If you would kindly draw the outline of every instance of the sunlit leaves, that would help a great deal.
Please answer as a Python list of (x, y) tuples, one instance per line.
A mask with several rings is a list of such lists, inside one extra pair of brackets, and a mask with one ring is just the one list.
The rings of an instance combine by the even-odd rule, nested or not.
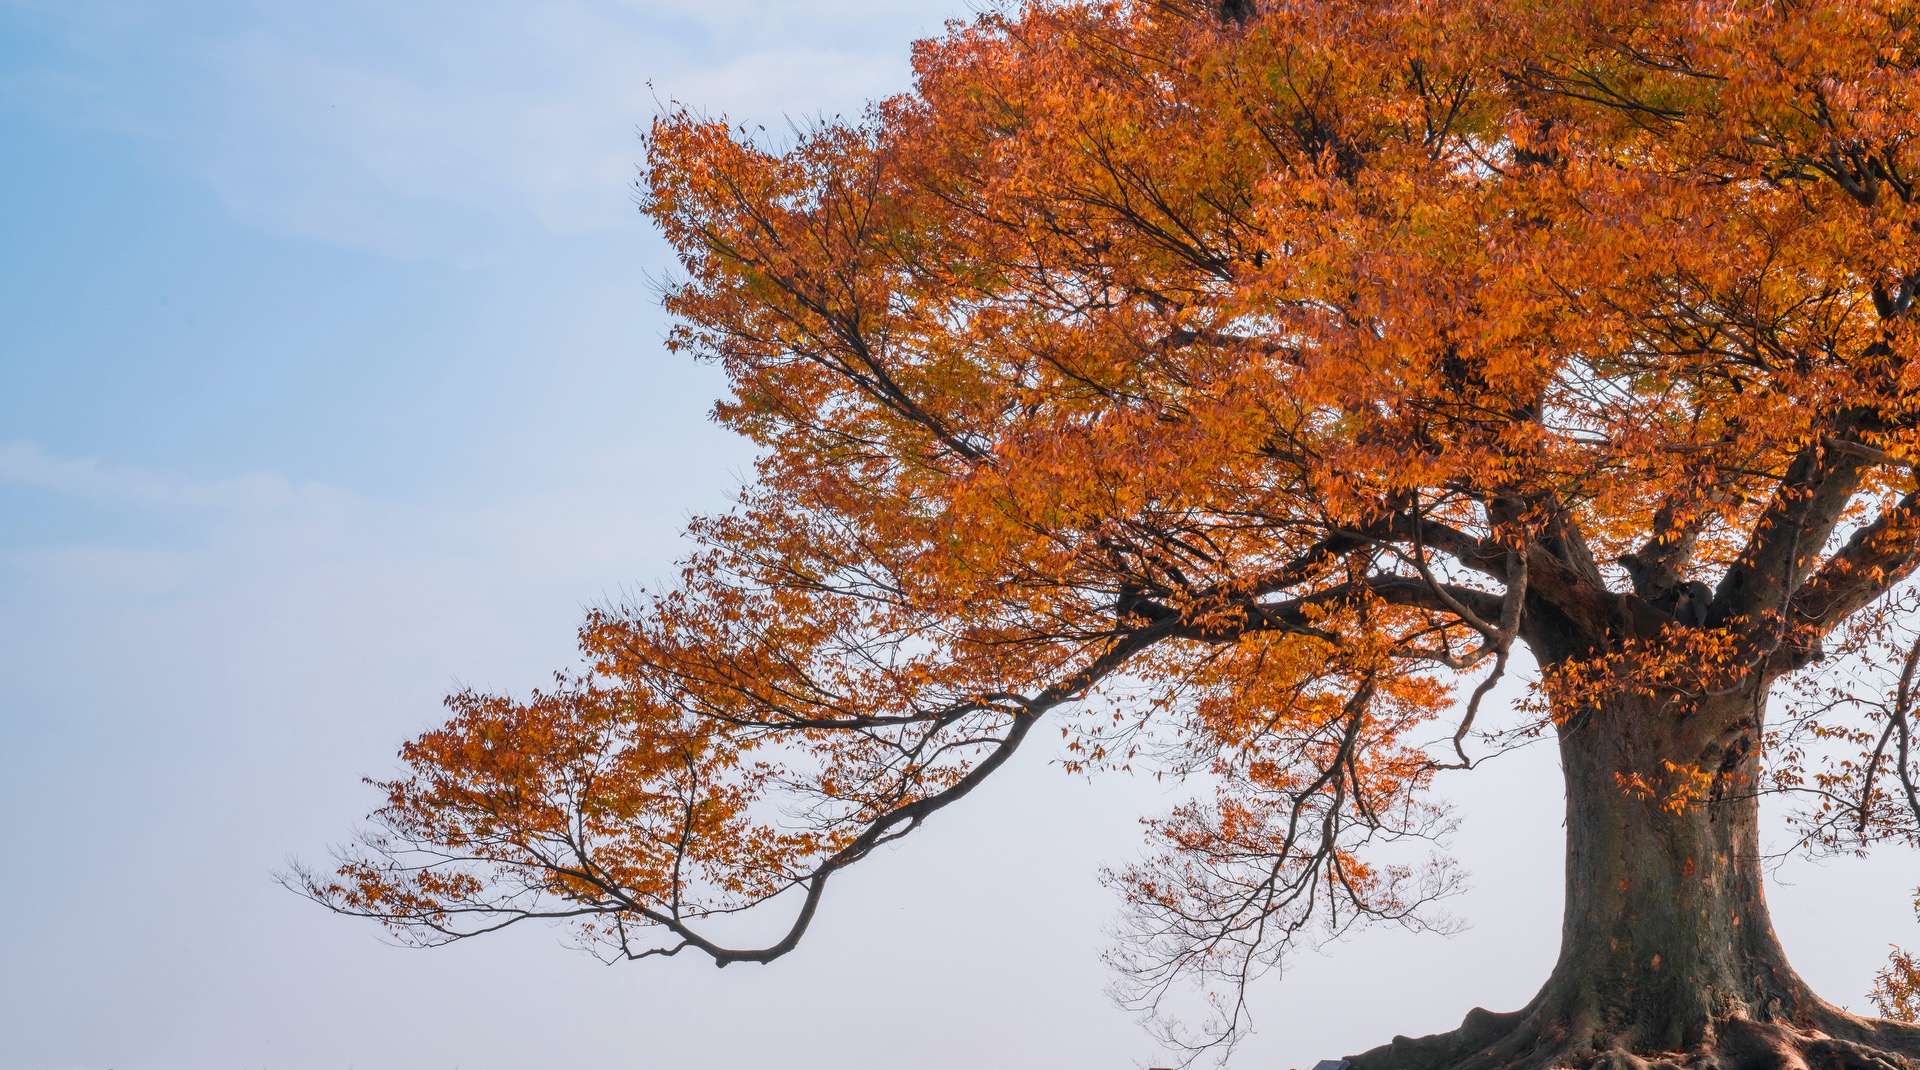
[[(1440, 768), (1469, 768), (1497, 744), (1567, 728), (1601, 704), (1637, 712), (1624, 730), (1671, 742), (1615, 769), (1618, 789), (1675, 812), (1717, 797), (1760, 746), (1775, 748), (1771, 788), (1811, 797), (1807, 843), (1834, 847), (1911, 833), (1886, 748), (1905, 712), (1883, 677), (1897, 616), (1889, 599), (1920, 561), (1920, 367), (1917, 362), (1920, 46), (1907, 4), (1457, 0), (1251, 4), (1250, 18), (1217, 18), (1215, 5), (1117, 2), (1036, 4), (983, 15), (916, 47), (913, 91), (776, 139), (679, 107), (653, 124), (639, 196), (682, 268), (663, 288), (675, 351), (715, 363), (730, 383), (714, 414), (763, 448), (735, 510), (692, 522), (695, 550), (673, 588), (594, 613), (581, 633), (589, 675), (527, 700), (462, 694), (449, 724), (413, 743), (364, 844), (309, 892), (429, 941), (531, 917), (570, 919), (603, 950), (765, 961), (794, 946), (830, 876), (967, 794), (1048, 717), (1077, 772), (1121, 767), (1190, 777), (1210, 793), (1149, 824), (1149, 856), (1114, 873), (1135, 925), (1121, 955), (1147, 1005), (1178, 977), (1239, 985), (1302, 937), (1370, 919), (1422, 926), (1455, 877), (1423, 849), (1448, 823), (1428, 791)], [(1487, 724), (1478, 707), (1523, 643), (1543, 668), (1532, 706)], [(793, 904), (777, 940), (726, 944), (707, 923), (771, 900)], [(1762, 724), (1766, 692), (1779, 677), (1818, 681), (1777, 725)], [(1242, 1024), (1237, 994), (1221, 1004), (1227, 1033)]]

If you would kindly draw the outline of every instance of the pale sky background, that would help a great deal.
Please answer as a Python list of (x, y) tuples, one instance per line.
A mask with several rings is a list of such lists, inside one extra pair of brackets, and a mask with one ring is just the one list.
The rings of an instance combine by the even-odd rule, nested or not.
[[(1099, 954), (1114, 908), (1095, 871), (1138, 850), (1136, 815), (1178, 802), (1176, 788), (1121, 779), (1082, 783), (1032, 751), (965, 804), (839, 881), (801, 951), (771, 966), (718, 970), (690, 959), (604, 967), (536, 927), (437, 951), (404, 951), (277, 888), (268, 876), (290, 856), (319, 859), (375, 800), (358, 776), (391, 772), (397, 743), (439, 719), (438, 697), (459, 684), (522, 691), (569, 664), (580, 610), (670, 571), (686, 515), (719, 507), (750, 457), (704, 418), (719, 378), (666, 353), (645, 273), (667, 267), (663, 248), (632, 207), (638, 130), (667, 98), (758, 123), (846, 110), (906, 85), (908, 43), (964, 11), (963, 0), (654, 0), (523, 4), (433, 1), (0, 3), (0, 861), (0, 1068), (370, 1070), (550, 1068), (1121, 1068), (1163, 1061), (1135, 1021), (1106, 1002)], [(1560, 903), (1560, 797), (1553, 755), (1543, 746), (1449, 785), (1465, 825), (1455, 845), (1475, 884), (1452, 908), (1472, 928), (1453, 938), (1380, 932), (1298, 960), (1254, 993), (1259, 1030), (1233, 1065), (1284, 1068), (1455, 1025), (1468, 1007), (1517, 1008), (1543, 980), (1556, 949)], [(1796, 963), (1825, 995), (1857, 1009), (1889, 942), (1920, 944), (1908, 902), (1920, 865), (1891, 853), (1864, 863), (1788, 864), (1773, 887), (1776, 919)]]

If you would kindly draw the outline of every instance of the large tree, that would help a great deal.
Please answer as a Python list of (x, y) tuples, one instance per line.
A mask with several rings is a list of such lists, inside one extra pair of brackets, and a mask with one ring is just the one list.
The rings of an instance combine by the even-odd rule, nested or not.
[[(1445, 831), (1434, 778), (1541, 734), (1556, 738), (1566, 783), (1566, 907), (1560, 960), (1531, 1004), (1355, 1056), (1359, 1070), (1670, 1064), (1741, 1070), (1884, 1067), (1920, 1052), (1920, 1028), (1852, 1016), (1816, 998), (1782, 955), (1764, 903), (1758, 801), (1772, 791), (1794, 801), (1802, 847), (1843, 850), (1915, 834), (1906, 579), (1920, 560), (1920, 339), (1913, 327), (1920, 284), (1920, 6), (1903, 0), (1117, 0), (1007, 8), (917, 46), (913, 91), (768, 144), (685, 109), (654, 124), (641, 195), (686, 271), (664, 291), (676, 349), (719, 364), (732, 386), (715, 415), (762, 448), (756, 476), (729, 513), (701, 519), (677, 586), (592, 615), (580, 633), (590, 667), (529, 698), (456, 694), (448, 723), (405, 746), (407, 768), (335, 874), (304, 874), (307, 892), (426, 944), (553, 917), (616, 957), (701, 953), (720, 964), (777, 959), (800, 940), (833, 876), (974, 790), (1046, 722), (1068, 739), (1069, 766), (1175, 768), (1212, 793), (1154, 822), (1145, 860), (1115, 874), (1132, 907), (1117, 962), (1146, 1006), (1184, 977), (1225, 992), (1214, 1036), (1239, 1027), (1241, 986), (1294, 942), (1370, 920), (1418, 924), (1455, 875), (1396, 844)], [(723, 943), (721, 916), (764, 906), (791, 924), (765, 947)], [(1481, 703), (1525, 646), (1531, 699), (1496, 714)]]

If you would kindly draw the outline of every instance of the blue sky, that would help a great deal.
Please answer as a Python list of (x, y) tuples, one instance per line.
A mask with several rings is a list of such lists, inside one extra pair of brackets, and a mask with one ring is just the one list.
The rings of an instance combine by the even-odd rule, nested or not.
[[(404, 952), (277, 889), (268, 877), (288, 856), (321, 857), (373, 800), (357, 777), (389, 771), (397, 742), (434, 721), (440, 696), (458, 684), (524, 690), (570, 662), (579, 611), (671, 570), (685, 516), (721, 506), (751, 455), (705, 420), (718, 376), (666, 354), (647, 276), (669, 265), (631, 201), (638, 131), (668, 98), (755, 123), (840, 111), (907, 84), (907, 43), (966, 11), (959, 0), (632, 0), (626, 3), (0, 3), (0, 809), (0, 1067), (296, 1067), (1125, 1067), (1155, 1055), (1146, 1035), (1105, 1001), (1097, 956), (1112, 908), (1094, 873), (1136, 847), (1135, 815), (1178, 799), (1160, 784), (1071, 780), (1037, 756), (839, 888), (801, 953), (770, 968), (719, 970), (680, 960), (607, 969), (532, 928), (438, 952)], [(1473, 927), (1456, 938), (1367, 935), (1263, 985), (1244, 1065), (1293, 1065), (1454, 1024), (1469, 1005), (1519, 1006), (1546, 975), (1558, 933), (1559, 835), (1553, 757), (1540, 748), (1459, 786), (1462, 855), (1477, 884), (1455, 909)], [(1920, 943), (1907, 906), (1911, 858), (1788, 868), (1773, 896), (1790, 952), (1828, 997), (1857, 1006), (1888, 941)], [(1841, 921), (1817, 919), (1826, 896), (1858, 903)]]

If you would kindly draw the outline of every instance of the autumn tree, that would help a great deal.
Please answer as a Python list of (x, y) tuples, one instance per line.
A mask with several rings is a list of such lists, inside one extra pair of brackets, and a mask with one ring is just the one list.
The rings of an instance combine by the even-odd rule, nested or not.
[[(1920, 6), (1904, 0), (1224, 0), (1116, 0), (1007, 7), (916, 46), (914, 89), (777, 143), (684, 109), (655, 123), (640, 192), (685, 270), (665, 291), (673, 350), (717, 363), (731, 384), (715, 415), (762, 450), (734, 510), (697, 520), (678, 585), (590, 615), (580, 634), (588, 668), (531, 697), (455, 694), (448, 723), (405, 746), (406, 768), (334, 873), (296, 875), (310, 895), (426, 944), (552, 918), (616, 958), (698, 953), (720, 964), (775, 960), (800, 940), (835, 875), (972, 792), (1033, 735), (1065, 737), (1073, 769), (1160, 768), (1194, 774), (1205, 795), (1152, 822), (1144, 859), (1111, 875), (1132, 905), (1116, 961), (1143, 1007), (1188, 978), (1227, 994), (1196, 1047), (1243, 1025), (1242, 985), (1298, 942), (1368, 921), (1418, 925), (1457, 878), (1421, 841), (1448, 827), (1435, 781), (1534, 736), (1556, 739), (1566, 784), (1566, 908), (1560, 959), (1532, 1003), (1353, 1057), (1358, 1070), (1481, 1070), (1525, 1066), (1884, 1070), (1920, 1053), (1920, 1028), (1850, 1015), (1814, 995), (1781, 953), (1765, 906), (1759, 801), (1788, 801), (1800, 847), (1833, 851), (1916, 837), (1908, 576), (1920, 561), (1920, 343), (1913, 306), (1920, 289)], [(761, 947), (726, 943), (726, 915), (775, 911), (786, 933)], [(1511, 668), (1532, 697), (1517, 705), (1484, 701)]]

